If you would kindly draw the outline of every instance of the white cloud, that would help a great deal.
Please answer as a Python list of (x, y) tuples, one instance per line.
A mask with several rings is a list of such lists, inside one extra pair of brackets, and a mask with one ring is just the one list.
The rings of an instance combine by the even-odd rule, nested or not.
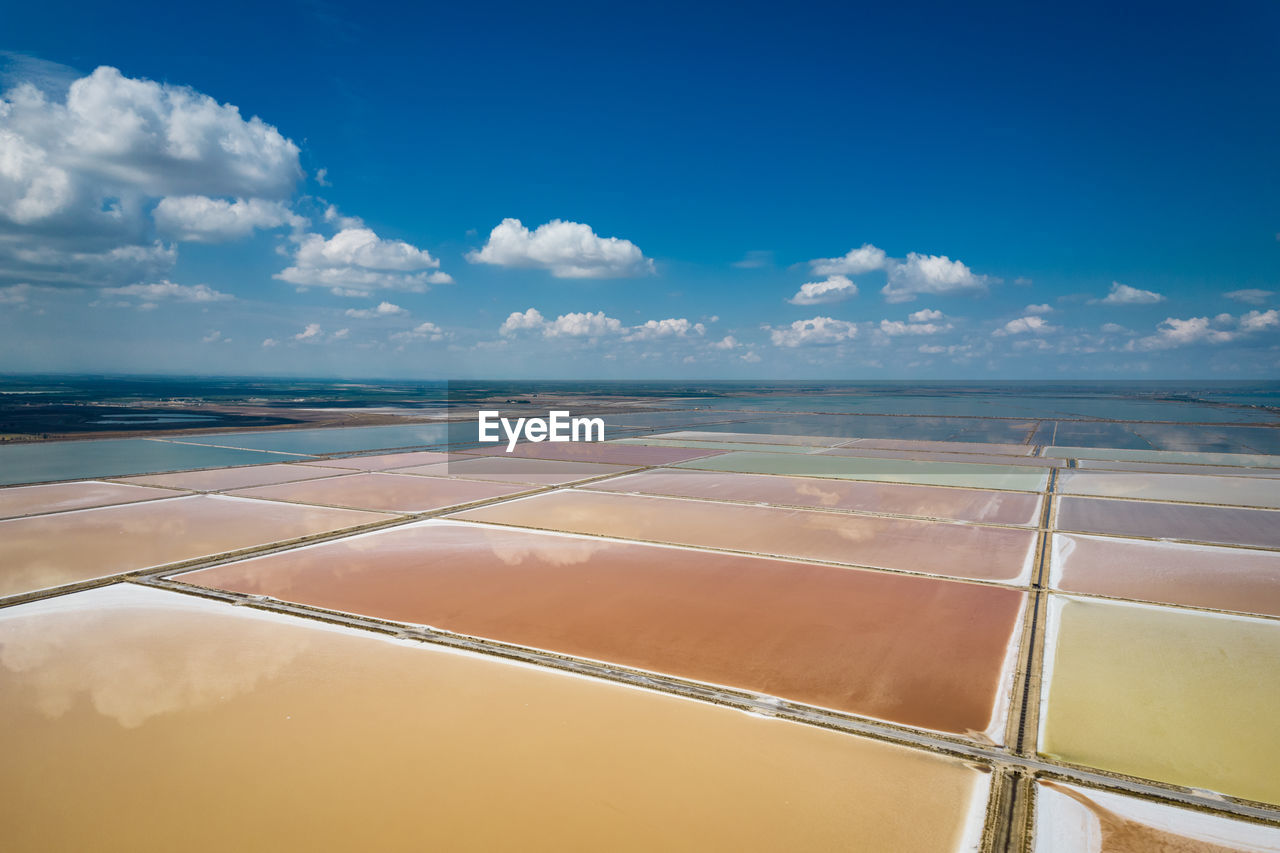
[(1053, 312), (1053, 307), (1046, 303), (1046, 304), (1038, 304), (1027, 305), (1024, 309), (1024, 313), (1029, 314), (1045, 314)]
[(1253, 310), (1242, 316), (1239, 322), (1239, 328), (1241, 332), (1246, 334), (1260, 331), (1280, 325), (1280, 311), (1273, 308), (1264, 312)]
[(728, 335), (719, 341), (710, 344), (711, 348), (722, 350), (731, 350), (741, 346), (733, 335)]
[(423, 322), (412, 329), (390, 335), (391, 340), (403, 342), (418, 340), (425, 340), (436, 342), (444, 339), (449, 335), (440, 326), (431, 322)]
[(294, 213), (282, 202), (254, 198), (231, 201), (198, 195), (163, 197), (152, 213), (157, 227), (161, 232), (178, 240), (210, 243), (223, 242), (246, 237), (256, 229), (273, 229), (287, 224), (296, 228), (305, 227), (307, 221)]
[[(152, 279), (167, 274), (176, 259), (173, 249), (155, 241), (151, 199), (193, 196), (278, 201), (288, 198), (301, 176), (297, 146), (259, 118), (244, 119), (235, 106), (218, 102), (189, 88), (124, 77), (118, 70), (104, 66), (64, 87), (21, 83), (0, 97), (0, 280), (34, 281), (71, 286), (113, 286)], [(169, 205), (163, 211), (171, 225), (183, 221)], [(247, 218), (262, 218), (261, 208)]]
[(24, 283), (5, 287), (0, 287), (0, 305), (4, 304), (13, 305), (23, 304), (27, 302), (30, 295), (34, 289), (30, 284)]
[(545, 325), (545, 318), (536, 308), (531, 308), (524, 312), (512, 312), (499, 329), (499, 333), (503, 335), (510, 335), (523, 330), (540, 329)]
[(1165, 297), (1157, 292), (1139, 289), (1113, 281), (1110, 291), (1106, 297), (1100, 300), (1092, 300), (1104, 304), (1121, 304), (1125, 305), (1142, 304), (1155, 304), (1165, 301)]
[(202, 342), (207, 343), (213, 343), (222, 340), (222, 333), (218, 330), (214, 330), (202, 337)]
[(300, 236), (293, 265), (275, 275), (277, 279), (305, 287), (314, 286), (330, 288), (338, 296), (366, 296), (377, 290), (393, 290), (413, 292), (425, 292), (430, 284), (451, 283), (452, 277), (437, 271), (440, 263), (428, 251), (417, 248), (406, 242), (379, 238), (373, 230), (366, 228), (344, 228), (331, 238), (312, 233)]
[(870, 244), (864, 244), (859, 248), (852, 249), (843, 257), (815, 259), (809, 262), (814, 273), (818, 275), (834, 276), (839, 275), (856, 275), (888, 267), (892, 262), (883, 250)]
[(638, 246), (628, 240), (613, 237), (600, 238), (588, 225), (554, 219), (531, 232), (518, 219), (507, 218), (492, 230), (486, 243), (481, 249), (467, 254), (467, 261), (507, 267), (545, 269), (558, 278), (614, 278), (639, 276), (654, 272), (653, 262), (645, 258)]
[(560, 315), (554, 320), (549, 321), (535, 307), (522, 312), (512, 312), (498, 329), (502, 336), (511, 336), (524, 331), (540, 332), (544, 338), (598, 338), (615, 335), (625, 335), (623, 340), (630, 341), (683, 338), (693, 335), (704, 335), (707, 327), (702, 323), (695, 323), (685, 318), (670, 318), (662, 320), (650, 320), (632, 327), (626, 327), (618, 319), (609, 317), (602, 312), (573, 312)]
[(620, 320), (606, 316), (603, 312), (574, 312), (560, 315), (553, 321), (548, 321), (536, 308), (531, 308), (524, 312), (512, 312), (499, 329), (500, 334), (508, 336), (524, 331), (539, 331), (545, 338), (568, 337), (594, 338), (616, 334), (622, 334), (625, 330)]
[(658, 338), (679, 337), (685, 337), (691, 332), (700, 335), (705, 333), (705, 326), (701, 323), (692, 323), (686, 318), (669, 318), (660, 321), (650, 320), (643, 324), (634, 327), (625, 339), (629, 340), (649, 340)]
[(1252, 305), (1263, 305), (1274, 293), (1273, 291), (1261, 289), (1242, 289), (1228, 292), (1224, 294), (1228, 299)]
[(264, 348), (272, 348), (278, 346), (278, 341), (272, 338), (267, 338), (263, 340), (261, 346)]
[(548, 338), (559, 337), (584, 337), (593, 338), (622, 333), (624, 329), (620, 321), (615, 318), (608, 317), (602, 312), (570, 313), (558, 316), (556, 320), (545, 324), (543, 328), (543, 335)]
[(1229, 314), (1219, 314), (1212, 319), (1206, 316), (1183, 319), (1170, 317), (1158, 324), (1154, 334), (1130, 340), (1124, 348), (1129, 351), (1155, 351), (1199, 344), (1222, 344), (1242, 340), (1257, 333), (1280, 328), (1280, 310), (1271, 309), (1266, 311), (1252, 310), (1237, 318)]
[(913, 301), (919, 294), (930, 294), (935, 295), (986, 291), (991, 280), (988, 276), (974, 274), (965, 264), (957, 260), (953, 261), (945, 256), (930, 256), (911, 252), (904, 261), (892, 265), (889, 270), (888, 282), (881, 290), (887, 302), (894, 303)]
[(343, 215), (335, 205), (330, 204), (326, 208), (323, 215), (323, 220), (338, 230), (359, 229), (366, 228), (364, 221), (359, 217)]
[(297, 146), (256, 116), (246, 121), (235, 106), (218, 102), (189, 88), (124, 77), (118, 70), (105, 66), (70, 84), (64, 100), (52, 99), (34, 86), (22, 84), (7, 92), (0, 108), (6, 118), (4, 130), (5, 167), (0, 185), (0, 210), (16, 221), (29, 222), (53, 216), (102, 189), (131, 192), (153, 197), (188, 194), (282, 197), (290, 193), (301, 176)]
[(788, 326), (774, 328), (768, 327), (774, 346), (793, 348), (803, 346), (835, 344), (854, 339), (857, 334), (856, 324), (820, 316), (805, 320), (795, 321)]
[(810, 305), (836, 303), (855, 296), (858, 292), (858, 287), (846, 275), (832, 275), (825, 280), (802, 284), (797, 293), (787, 301), (792, 304), (799, 305)]
[(359, 319), (405, 315), (409, 313), (406, 309), (392, 303), (384, 301), (374, 308), (366, 309), (348, 309), (344, 312), (346, 316)]
[(321, 336), (322, 330), (320, 325), (312, 323), (306, 325), (303, 331), (293, 336), (295, 341), (303, 341), (314, 340)]
[(942, 311), (931, 309), (922, 309), (909, 314), (908, 319), (914, 323), (924, 323), (941, 321), (945, 316)]
[(1173, 348), (1196, 343), (1213, 343), (1218, 344), (1232, 341), (1238, 336), (1236, 332), (1213, 329), (1209, 317), (1197, 317), (1182, 319), (1169, 317), (1157, 325), (1156, 334), (1131, 341), (1126, 348), (1130, 350), (1152, 351)]
[(763, 359), (753, 351), (750, 351), (740, 356), (740, 359), (748, 363), (759, 363)]
[(347, 327), (334, 332), (330, 337), (330, 340), (342, 340), (349, 337), (350, 331)]
[(105, 288), (101, 291), (106, 295), (133, 297), (153, 303), (159, 300), (170, 300), (178, 302), (204, 303), (234, 300), (232, 295), (215, 290), (203, 284), (193, 285), (182, 285), (165, 280), (161, 282)]
[(934, 335), (950, 330), (953, 326), (948, 323), (932, 322), (943, 319), (943, 314), (939, 311), (926, 309), (910, 314), (909, 319), (913, 322), (893, 321), (884, 318), (879, 325), (879, 331), (891, 337), (905, 335)]
[(1015, 335), (1027, 333), (1042, 334), (1051, 331), (1055, 328), (1047, 323), (1042, 317), (1035, 315), (1028, 315), (1006, 322), (1004, 326), (993, 333), (998, 336), (1007, 335)]
[(1122, 325), (1108, 322), (1104, 324), (1100, 327), (1101, 331), (1108, 334), (1126, 334), (1130, 333), (1130, 330)]

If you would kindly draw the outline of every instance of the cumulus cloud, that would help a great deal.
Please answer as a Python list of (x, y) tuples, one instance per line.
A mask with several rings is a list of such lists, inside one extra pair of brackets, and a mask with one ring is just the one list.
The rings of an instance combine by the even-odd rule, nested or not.
[(543, 330), (543, 335), (550, 338), (559, 337), (587, 337), (592, 338), (623, 333), (623, 326), (618, 319), (606, 316), (603, 311), (598, 312), (570, 313), (558, 316), (556, 320), (545, 324)]
[(660, 321), (650, 320), (633, 328), (625, 340), (649, 340), (661, 338), (684, 337), (691, 333), (703, 335), (706, 330), (703, 323), (691, 323), (687, 318), (669, 318)]
[[(1267, 311), (1252, 310), (1241, 316), (1238, 320), (1230, 315), (1220, 315), (1212, 319), (1205, 317), (1195, 317), (1183, 319), (1169, 317), (1157, 325), (1155, 334), (1130, 341), (1125, 349), (1143, 351), (1161, 350), (1196, 344), (1221, 344), (1239, 340), (1256, 333), (1280, 327), (1280, 310), (1272, 309)], [(1235, 330), (1218, 328), (1225, 325), (1235, 325)]]
[(961, 293), (985, 292), (992, 280), (987, 276), (974, 274), (964, 263), (941, 255), (933, 256), (911, 252), (904, 261), (893, 264), (889, 270), (888, 281), (881, 291), (887, 302), (894, 303), (913, 301), (921, 294), (938, 295)]
[(404, 315), (409, 313), (406, 309), (389, 302), (383, 301), (374, 308), (364, 309), (346, 309), (345, 315), (352, 318), (363, 319)]
[(541, 329), (545, 324), (545, 317), (535, 308), (531, 308), (524, 312), (512, 312), (500, 327), (499, 333), (503, 335), (511, 335), (523, 330)]
[(934, 335), (950, 330), (953, 325), (943, 322), (944, 316), (941, 311), (929, 309), (924, 309), (909, 314), (909, 322), (882, 320), (879, 325), (879, 331), (891, 337), (906, 335)]
[(741, 345), (733, 335), (728, 335), (719, 341), (710, 344), (711, 348), (722, 350), (733, 350)]
[(702, 323), (696, 323), (684, 318), (669, 318), (662, 320), (650, 320), (632, 327), (625, 327), (618, 318), (609, 317), (603, 312), (573, 312), (560, 315), (553, 320), (548, 320), (535, 307), (522, 312), (512, 312), (500, 326), (499, 333), (508, 337), (524, 332), (536, 332), (547, 338), (587, 338), (591, 339), (620, 335), (627, 341), (640, 341), (684, 338), (704, 335), (707, 327)]
[(443, 340), (448, 334), (434, 322), (423, 322), (412, 329), (390, 335), (391, 341), (406, 342), (418, 340), (425, 340), (435, 342)]
[(440, 263), (429, 252), (402, 241), (379, 238), (373, 230), (364, 227), (344, 228), (328, 240), (319, 234), (311, 233), (300, 236), (292, 265), (273, 277), (303, 287), (315, 286), (328, 288), (338, 296), (366, 296), (377, 290), (424, 292), (433, 284), (451, 283), (453, 278), (438, 270)]
[(1055, 328), (1046, 322), (1040, 315), (1027, 315), (1007, 322), (993, 333), (998, 336), (1024, 334), (1028, 333), (1041, 334), (1051, 331)]
[(1247, 334), (1275, 327), (1280, 324), (1280, 311), (1272, 309), (1264, 312), (1256, 310), (1250, 311), (1241, 317), (1239, 323), (1239, 330), (1243, 333)]
[(1273, 295), (1273, 291), (1261, 289), (1240, 289), (1223, 294), (1229, 299), (1247, 304), (1256, 305), (1262, 305)]
[(588, 225), (555, 219), (530, 231), (518, 219), (507, 218), (492, 230), (486, 243), (481, 249), (467, 254), (467, 261), (506, 267), (544, 269), (559, 278), (584, 278), (603, 279), (641, 276), (655, 271), (652, 260), (645, 258), (639, 247), (627, 239), (598, 237)]
[(788, 300), (792, 305), (810, 305), (836, 303), (855, 296), (858, 292), (858, 287), (846, 275), (831, 275), (826, 280), (806, 283), (802, 285), (796, 294)]
[(324, 221), (338, 230), (357, 229), (362, 229), (366, 227), (364, 221), (359, 217), (346, 215), (340, 212), (338, 208), (331, 204), (326, 207), (323, 216)]
[(1051, 313), (1054, 309), (1047, 303), (1045, 304), (1037, 304), (1027, 305), (1024, 309), (1024, 314), (1044, 314)]
[(883, 250), (868, 243), (849, 251), (843, 257), (815, 259), (809, 262), (812, 270), (817, 275), (835, 276), (842, 275), (855, 275), (886, 268), (890, 265), (891, 261)]
[(175, 201), (160, 209), (179, 236), (210, 239), (260, 221), (292, 192), (301, 175), (296, 145), (258, 117), (244, 118), (234, 105), (220, 103), (192, 89), (123, 76), (118, 70), (105, 66), (66, 85), (20, 83), (0, 96), (0, 279), (78, 286), (118, 286), (167, 275), (177, 257), (173, 249), (155, 240), (156, 224), (151, 217), (153, 199), (200, 197), (219, 207), (217, 199), (231, 198), (216, 225), (200, 229), (192, 204)]
[(203, 284), (191, 285), (182, 285), (165, 280), (159, 282), (118, 287), (104, 288), (102, 292), (108, 295), (137, 298), (146, 302), (154, 302), (164, 300), (179, 302), (202, 303), (229, 301), (235, 298), (229, 294), (218, 291)]
[(1108, 334), (1127, 334), (1131, 331), (1126, 327), (1119, 324), (1109, 322), (1103, 324), (1100, 328), (1101, 331)]
[(292, 212), (285, 203), (260, 199), (238, 199), (231, 201), (198, 195), (163, 197), (152, 213), (159, 232), (181, 241), (217, 243), (246, 237), (256, 229), (273, 229), (287, 224), (295, 228), (304, 228), (308, 221)]
[(553, 321), (547, 321), (537, 309), (531, 308), (524, 312), (512, 312), (499, 329), (500, 334), (508, 336), (524, 331), (537, 331), (547, 338), (565, 337), (576, 338), (596, 338), (608, 335), (622, 334), (625, 330), (620, 320), (605, 315), (603, 311), (597, 312), (573, 312), (560, 315)]
[(293, 336), (295, 341), (313, 341), (319, 338), (322, 333), (322, 327), (318, 324), (312, 323), (306, 325), (303, 331)]
[(753, 351), (750, 351), (738, 357), (744, 362), (753, 364), (762, 361), (762, 359), (758, 354)]
[(804, 346), (827, 345), (835, 344), (855, 339), (858, 330), (854, 323), (819, 316), (806, 320), (795, 321), (788, 326), (778, 327), (765, 327), (770, 331), (771, 341), (775, 346), (791, 348)]
[(1092, 300), (1097, 303), (1127, 305), (1142, 304), (1155, 304), (1165, 301), (1165, 297), (1157, 292), (1139, 289), (1113, 281), (1110, 291), (1106, 297), (1099, 300)]

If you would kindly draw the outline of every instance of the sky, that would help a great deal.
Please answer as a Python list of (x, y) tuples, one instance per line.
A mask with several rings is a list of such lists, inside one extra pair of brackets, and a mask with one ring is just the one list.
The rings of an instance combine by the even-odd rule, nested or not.
[(1278, 379), (1280, 371), (1280, 6), (1269, 0), (1203, 5), (1158, 3), (632, 4), (416, 3), (107, 4), (0, 1), (0, 372), (149, 373), (448, 379)]

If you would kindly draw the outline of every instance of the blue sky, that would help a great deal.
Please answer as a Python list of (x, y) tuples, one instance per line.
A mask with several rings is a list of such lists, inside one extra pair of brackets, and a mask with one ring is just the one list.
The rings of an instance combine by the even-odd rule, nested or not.
[(257, 3), (193, 9), (144, 2), (120, 7), (52, 1), (5, 8), (0, 109), (0, 371), (155, 372), (445, 378), (1253, 378), (1280, 374), (1280, 5), (1229, 2), (1198, 10), (1158, 4), (826, 4), (622, 5)]

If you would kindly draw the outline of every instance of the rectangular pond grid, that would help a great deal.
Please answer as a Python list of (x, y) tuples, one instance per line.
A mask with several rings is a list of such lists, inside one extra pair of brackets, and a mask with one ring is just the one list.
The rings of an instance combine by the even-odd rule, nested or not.
[[(696, 438), (675, 438), (698, 448), (614, 443), (581, 449), (522, 444), (516, 459), (485, 449), (465, 462), (406, 453), (337, 468), (340, 458), (224, 469), (218, 473), (131, 478), (131, 489), (266, 492), (255, 499), (201, 495), (79, 509), (93, 483), (57, 494), (0, 490), (0, 504), (19, 514), (0, 541), (0, 633), (7, 651), (0, 718), (31, 736), (7, 755), (27, 781), (68, 736), (94, 751), (118, 728), (172, 751), (171, 727), (192, 713), (212, 723), (211, 750), (185, 759), (206, 767), (223, 735), (242, 743), (241, 720), (287, 704), (304, 711), (260, 732), (258, 775), (304, 789), (333, 772), (400, 779), (380, 763), (391, 747), (322, 770), (294, 746), (286, 763), (271, 747), (333, 738), (339, 714), (381, 721), (370, 743), (391, 742), (400, 730), (384, 699), (416, 689), (414, 678), (382, 677), (376, 644), (431, 664), (411, 665), (428, 683), (437, 669), (450, 686), (416, 702), (452, 721), (450, 741), (414, 736), (435, 759), (456, 754), (438, 827), (414, 829), (399, 787), (375, 786), (376, 793), (311, 821), (317, 844), (347, 831), (342, 815), (374, 815), (388, 844), (407, 836), (458, 847), (460, 825), (492, 845), (511, 839), (465, 818), (489, 799), (459, 779), (494, 780), (523, 751), (523, 767), (565, 767), (530, 798), (526, 781), (511, 832), (533, 820), (574, 825), (578, 840), (624, 849), (616, 817), (563, 813), (598, 758), (594, 790), (617, 790), (618, 803), (667, 818), (683, 845), (714, 846), (738, 831), (831, 848), (855, 837), (885, 849), (1087, 850), (1065, 827), (1083, 827), (1129, 850), (1157, 842), (1183, 849), (1280, 849), (1280, 794), (1268, 769), (1280, 765), (1280, 748), (1266, 710), (1280, 705), (1280, 610), (1275, 579), (1275, 457), (1190, 451), (1132, 453), (1009, 445), (1006, 465), (979, 444), (870, 440), (864, 449), (916, 455), (892, 479), (849, 478), (817, 434), (787, 441), (764, 419), (693, 429), (752, 430), (788, 452), (728, 451)], [(163, 789), (191, 783), (172, 768), (157, 775), (149, 746), (110, 758), (125, 800), (77, 770), (74, 750), (45, 781), (83, 804), (82, 821), (31, 821), (43, 802), (8, 788), (19, 850), (85, 844), (89, 824), (127, 839), (139, 779)], [(604, 739), (583, 753), (560, 743), (527, 712), (490, 724), (542, 692), (549, 675), (584, 688), (568, 704), (538, 703), (559, 721), (571, 707), (577, 732), (613, 732), (624, 710), (651, 769), (681, 766), (705, 808), (696, 822), (677, 820), (669, 774), (656, 788)], [(391, 501), (382, 485), (408, 480), (496, 489), (450, 520), (397, 523), (385, 513), (329, 508), (316, 494), (364, 480), (362, 504)], [(369, 685), (327, 716), (310, 713), (321, 699), (285, 700), (283, 690), (336, 702), (316, 673), (333, 669), (340, 644)], [(203, 782), (209, 801), (236, 812), (267, 840), (277, 823), (214, 774)], [(780, 773), (792, 810), (773, 813), (726, 779), (750, 779), (759, 798), (759, 767)], [(733, 457), (812, 460), (827, 455), (837, 469), (737, 471)], [(650, 698), (715, 713), (701, 729), (686, 729)], [(511, 747), (460, 736), (460, 721), (511, 731)], [(816, 765), (781, 727), (822, 741)], [(633, 836), (648, 846), (673, 846), (673, 837), (652, 831)], [(537, 675), (527, 686), (502, 693), (510, 672)], [(1039, 450), (1067, 471), (1027, 468)], [(594, 698), (606, 686), (622, 698), (606, 713)], [(250, 504), (257, 516), (231, 514), (222, 502)], [(918, 465), (949, 478), (921, 486)], [(1148, 474), (1102, 468), (1106, 464), (1157, 467)], [(128, 661), (127, 678), (95, 679)], [(328, 447), (369, 443), (330, 434)], [(732, 740), (737, 766), (715, 751)], [(319, 465), (308, 479), (273, 479)]]

